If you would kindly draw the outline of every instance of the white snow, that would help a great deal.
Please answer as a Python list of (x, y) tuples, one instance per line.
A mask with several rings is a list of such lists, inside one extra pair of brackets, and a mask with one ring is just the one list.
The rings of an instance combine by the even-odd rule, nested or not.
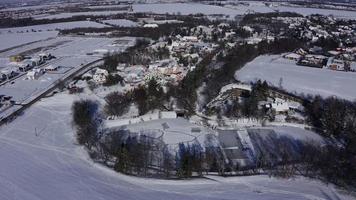
[(245, 83), (254, 82), (258, 80), (265, 80), (270, 84), (279, 87), (280, 80), (282, 80), (282, 88), (290, 92), (299, 94), (304, 93), (304, 94), (319, 95), (326, 97), (334, 95), (345, 99), (352, 100), (356, 99), (356, 91), (354, 87), (356, 84), (356, 73), (350, 72), (333, 71), (333, 70), (315, 68), (300, 66), (296, 66), (295, 61), (291, 61), (283, 58), (279, 55), (271, 55), (269, 56), (261, 56), (247, 64), (240, 70), (235, 73), (235, 78)]
[(47, 32), (43, 32), (19, 33), (0, 34), (0, 39), (1, 43), (0, 47), (0, 51), (3, 50), (13, 47), (22, 45), (37, 41), (44, 40), (49, 38), (56, 37), (58, 33), (57, 31), (45, 31)]
[(315, 143), (322, 144), (324, 141), (324, 139), (319, 135), (311, 131), (306, 130), (302, 128), (287, 126), (275, 126), (271, 127), (253, 127), (248, 129), (269, 129), (274, 130), (275, 133), (279, 136), (283, 136), (292, 138), (296, 140), (312, 143), (317, 144)]
[(89, 16), (105, 16), (118, 14), (122, 13), (126, 13), (128, 11), (92, 11), (88, 12), (80, 12), (62, 13), (52, 15), (42, 16), (34, 16), (35, 19), (54, 19), (69, 18), (75, 16), (84, 16), (82, 15)]
[(11, 28), (1, 28), (0, 30), (0, 34), (3, 33), (20, 33), (46, 31), (52, 31), (69, 29), (78, 28), (84, 28), (89, 27), (98, 28), (107, 27), (109, 26), (105, 25), (95, 22), (89, 21), (75, 21), (71, 22), (55, 23), (50, 24), (46, 24), (30, 26), (19, 27)]
[(81, 147), (76, 145), (71, 124), (71, 114), (70, 110), (73, 100), (87, 97), (62, 94), (40, 101), (11, 123), (0, 128), (0, 144), (1, 148), (0, 155), (0, 199), (8, 200), (17, 199), (35, 200), (46, 199), (60, 200), (65, 199), (78, 199), (95, 200), (99, 199), (112, 200), (116, 199), (139, 200), (165, 199), (176, 200), (186, 199), (205, 200), (223, 199), (227, 200), (246, 199), (277, 199), (281, 200), (300, 199), (355, 199), (349, 196), (344, 196), (332, 186), (328, 186), (320, 182), (303, 178), (289, 179), (277, 179), (264, 176), (256, 176), (228, 178), (209, 176), (212, 180), (205, 179), (185, 180), (178, 181), (149, 179), (132, 177), (119, 174), (98, 164), (93, 163), (88, 157), (86, 151)]
[(112, 20), (103, 20), (102, 22), (112, 25), (116, 26), (125, 27), (136, 27), (139, 25), (135, 22), (130, 20), (124, 19), (114, 19)]
[(49, 24), (30, 26), (10, 28), (4, 28), (0, 29), (0, 39), (1, 43), (0, 47), (0, 51), (10, 48), (34, 42), (56, 37), (58, 34), (58, 30), (63, 30), (68, 29), (88, 27), (94, 27), (98, 28), (103, 27), (107, 27), (107, 25), (100, 24), (95, 22), (87, 21), (77, 21), (75, 22), (55, 23)]

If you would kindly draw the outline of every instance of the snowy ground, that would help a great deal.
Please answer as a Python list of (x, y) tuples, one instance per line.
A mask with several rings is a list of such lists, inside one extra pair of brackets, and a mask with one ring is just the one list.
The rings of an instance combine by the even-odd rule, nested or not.
[(96, 22), (88, 21), (73, 21), (75, 22), (70, 22), (56, 23), (39, 25), (29, 26), (10, 28), (4, 28), (0, 29), (0, 34), (5, 33), (16, 33), (37, 32), (46, 31), (63, 30), (67, 29), (80, 28), (89, 27), (98, 28), (107, 27), (107, 25), (104, 25)]
[(139, 25), (135, 22), (130, 20), (124, 19), (115, 19), (111, 20), (103, 20), (102, 22), (115, 26), (126, 27), (136, 27)]
[(356, 73), (350, 72), (344, 72), (300, 66), (296, 65), (295, 62), (283, 58), (279, 55), (273, 55), (271, 56), (261, 56), (246, 65), (240, 70), (236, 72), (235, 77), (236, 79), (246, 83), (258, 81), (258, 79), (265, 80), (270, 84), (279, 87), (280, 80), (282, 80), (282, 88), (292, 93), (303, 94), (320, 95), (324, 97), (335, 96), (350, 100), (356, 100), (356, 91), (354, 87), (356, 84)]
[[(356, 12), (348, 11), (325, 9), (294, 7), (283, 5), (284, 6), (277, 4), (273, 7), (267, 7), (264, 3), (258, 2), (248, 2), (251, 4), (249, 6), (241, 5), (235, 6), (227, 5), (226, 7), (210, 5), (195, 3), (162, 3), (140, 4), (133, 4), (133, 12), (150, 12), (162, 14), (168, 13), (173, 14), (177, 14), (179, 13), (184, 15), (195, 14), (201, 13), (207, 15), (219, 14), (226, 15), (232, 20), (236, 15), (241, 15), (245, 14), (250, 11), (260, 12), (261, 13), (281, 11), (281, 12), (286, 11), (296, 12), (305, 15), (315, 14), (332, 15), (341, 18), (356, 19)], [(53, 15), (41, 16), (33, 16), (38, 19), (43, 19), (64, 18), (81, 15), (111, 15), (129, 12), (128, 11), (121, 11), (100, 11), (84, 12), (62, 13)], [(114, 5), (115, 6), (104, 6), (107, 7), (118, 7)]]
[(44, 32), (40, 32), (20, 33), (10, 33), (0, 34), (0, 39), (1, 43), (0, 47), (0, 51), (6, 49), (17, 46), (22, 45), (33, 42), (43, 40), (54, 37), (56, 37), (58, 33), (58, 31), (48, 31)]
[(52, 15), (48, 15), (44, 16), (43, 15), (39, 16), (34, 16), (35, 19), (54, 19), (69, 18), (75, 16), (89, 15), (96, 16), (102, 16), (113, 15), (122, 13), (126, 13), (128, 11), (93, 11), (89, 12), (80, 12), (62, 13)]
[(1, 43), (0, 47), (0, 51), (6, 49), (17, 46), (22, 45), (33, 42), (47, 39), (56, 37), (58, 34), (58, 30), (86, 27), (93, 27), (97, 28), (106, 27), (108, 26), (94, 22), (86, 21), (78, 21), (76, 22), (57, 23), (40, 25), (30, 26), (11, 28), (4, 28), (0, 29), (0, 39)]
[(130, 177), (116, 173), (91, 161), (82, 147), (76, 145), (71, 124), (70, 109), (73, 100), (87, 97), (70, 96), (66, 94), (60, 94), (37, 103), (11, 123), (0, 128), (0, 163), (0, 199), (6, 200), (19, 199), (33, 200), (48, 199), (58, 200), (67, 199), (83, 199), (92, 200), (103, 199), (107, 200), (116, 199), (133, 199), (137, 200), (166, 199), (194, 199), (198, 200), (235, 199), (310, 199), (326, 200), (333, 199), (353, 199), (352, 197), (341, 195), (334, 187), (323, 184), (319, 182), (301, 178), (294, 180), (276, 179), (263, 176), (239, 177), (234, 178), (208, 177), (215, 180), (200, 179), (183, 181), (156, 180)]

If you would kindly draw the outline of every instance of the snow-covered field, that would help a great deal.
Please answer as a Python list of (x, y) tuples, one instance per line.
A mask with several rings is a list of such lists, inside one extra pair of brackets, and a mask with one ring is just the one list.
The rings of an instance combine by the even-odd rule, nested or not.
[(235, 78), (245, 83), (254, 82), (258, 80), (266, 80), (268, 83), (278, 87), (280, 82), (282, 83), (282, 88), (293, 93), (302, 94), (320, 95), (324, 97), (334, 96), (350, 100), (356, 100), (356, 92), (355, 88), (356, 82), (356, 73), (350, 72), (344, 72), (300, 66), (296, 65), (294, 61), (287, 60), (278, 55), (273, 55), (271, 56), (261, 56), (246, 65), (240, 70), (235, 73)]
[(158, 4), (134, 4), (133, 7), (133, 11), (136, 12), (148, 12), (159, 13), (163, 14), (168, 13), (173, 14), (173, 13), (177, 14), (179, 13), (185, 15), (202, 13), (207, 15), (218, 14), (228, 15), (231, 17), (233, 17), (239, 14), (243, 14), (243, 12), (241, 11), (223, 7), (210, 5), (201, 4), (189, 3), (168, 3), (162, 4), (156, 3)]
[(356, 19), (356, 12), (354, 11), (337, 10), (329, 9), (323, 9), (311, 8), (295, 7), (283, 6), (279, 6), (275, 8), (281, 12), (295, 12), (304, 15), (304, 16), (314, 14), (326, 15), (327, 16), (331, 15), (338, 18), (352, 19)]
[(71, 122), (71, 115), (70, 108), (74, 99), (87, 98), (83, 96), (72, 96), (65, 94), (60, 94), (38, 102), (11, 123), (0, 127), (0, 186), (0, 199), (6, 200), (23, 199), (30, 200), (51, 199), (56, 200), (69, 199), (80, 199), (93, 200), (102, 199), (109, 200), (113, 199), (142, 200), (162, 199), (179, 200), (184, 199), (209, 200), (224, 199), (228, 200), (245, 199), (292, 199), (296, 200), (301, 199), (355, 199), (350, 196), (344, 196), (333, 187), (319, 182), (301, 178), (293, 180), (269, 178), (265, 176), (237, 177), (233, 178), (209, 177), (214, 180), (202, 179), (175, 181), (147, 179), (125, 176), (92, 162), (83, 148), (75, 144)]
[(112, 20), (103, 20), (102, 22), (112, 25), (116, 26), (127, 27), (135, 27), (139, 25), (135, 22), (130, 20), (124, 19), (114, 19)]
[(9, 28), (4, 28), (0, 29), (0, 34), (5, 33), (20, 33), (33, 32), (48, 31), (63, 30), (67, 29), (80, 28), (89, 27), (98, 28), (107, 27), (107, 25), (104, 25), (96, 22), (88, 21), (76, 21), (72, 22), (56, 23), (39, 25)]
[(0, 39), (1, 43), (0, 47), (0, 51), (6, 49), (13, 47), (18, 46), (37, 41), (44, 40), (54, 37), (58, 36), (58, 30), (87, 27), (93, 27), (97, 28), (106, 27), (108, 26), (94, 22), (88, 21), (79, 21), (75, 22), (57, 23), (40, 25), (20, 27), (10, 28), (4, 28), (0, 29)]
[(45, 32), (40, 32), (20, 33), (10, 33), (0, 34), (0, 39), (1, 43), (0, 47), (0, 51), (3, 50), (13, 47), (18, 46), (37, 41), (49, 39), (48, 38), (56, 37), (58, 33), (57, 31), (47, 31)]
[(61, 13), (52, 15), (40, 16), (34, 16), (35, 19), (52, 19), (69, 18), (75, 16), (89, 15), (96, 16), (102, 16), (113, 15), (128, 12), (126, 11), (93, 11), (91, 12), (79, 12), (65, 13)]
[[(296, 12), (305, 15), (315, 14), (332, 15), (341, 18), (356, 19), (356, 12), (348, 11), (325, 9), (294, 7), (278, 5), (271, 7), (266, 6), (264, 3), (258, 2), (248, 2), (251, 4), (249, 6), (243, 5), (234, 6), (228, 5), (226, 7), (210, 5), (195, 3), (162, 3), (140, 4), (133, 4), (133, 12), (149, 12), (163, 14), (168, 13), (173, 14), (177, 14), (179, 13), (185, 15), (203, 13), (201, 14), (210, 15), (218, 14), (227, 15), (229, 19), (233, 19), (236, 15), (240, 15), (245, 14), (250, 11), (265, 13), (267, 12), (286, 11)], [(53, 15), (41, 16), (33, 16), (38, 19), (43, 19), (64, 18), (81, 15), (111, 15), (129, 12), (124, 10), (122, 11), (100, 11), (84, 12), (62, 13), (57, 14)], [(115, 6), (104, 6), (107, 7), (118, 7), (114, 5)]]

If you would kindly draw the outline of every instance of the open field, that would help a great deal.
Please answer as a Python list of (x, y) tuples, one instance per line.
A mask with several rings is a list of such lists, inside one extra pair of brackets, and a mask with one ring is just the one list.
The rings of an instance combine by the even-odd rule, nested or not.
[(335, 96), (350, 100), (356, 100), (356, 92), (355, 88), (356, 82), (356, 73), (336, 71), (325, 69), (297, 66), (294, 61), (287, 60), (278, 55), (273, 55), (271, 56), (261, 56), (246, 65), (240, 70), (236, 72), (235, 77), (237, 80), (248, 83), (257, 81), (258, 80), (266, 80), (268, 83), (278, 87), (281, 83), (282, 88), (290, 92), (298, 94), (303, 94), (320, 95), (324, 97)]
[(9, 48), (27, 44), (30, 43), (48, 39), (53, 38), (57, 36), (59, 30), (88, 27), (92, 27), (96, 28), (107, 27), (107, 25), (100, 24), (95, 22), (85, 21), (76, 21), (78, 22), (57, 23), (40, 25), (30, 26), (11, 28), (4, 28), (0, 29), (0, 39), (1, 43), (0, 50), (4, 50)]
[(101, 22), (106, 23), (114, 26), (127, 27), (136, 27), (139, 25), (135, 22), (130, 20), (124, 19), (114, 19), (112, 20), (104, 20)]
[[(316, 14), (331, 15), (339, 18), (356, 19), (356, 12), (339, 10), (325, 9), (294, 7), (282, 5), (278, 5), (271, 7), (269, 7), (264, 4), (260, 2), (248, 2), (251, 4), (249, 6), (243, 5), (233, 6), (229, 5), (225, 7), (220, 6), (210, 5), (195, 3), (162, 3), (140, 4), (133, 4), (133, 12), (149, 12), (161, 14), (169, 13), (172, 14), (183, 14), (181, 15), (197, 14), (201, 13), (207, 15), (214, 15), (218, 14), (227, 16), (227, 18), (233, 19), (237, 15), (242, 15), (247, 13), (251, 11), (263, 13), (272, 12), (286, 12), (284, 11), (295, 12), (304, 15)], [(85, 15), (111, 15), (129, 12), (124, 10), (122, 11), (101, 11), (83, 12), (61, 13), (53, 15), (41, 16), (35, 16), (35, 18), (40, 19), (44, 19), (65, 18), (74, 16)], [(104, 6), (109, 8), (112, 7), (114, 8), (118, 6)]]
[(98, 28), (107, 27), (107, 26), (96, 22), (88, 21), (76, 21), (72, 22), (56, 23), (39, 25), (9, 28), (4, 28), (0, 29), (0, 34), (5, 33), (20, 33), (35, 32), (50, 31), (61, 30), (77, 28), (82, 28), (89, 27)]
[(47, 40), (45, 39), (56, 37), (58, 33), (58, 31), (45, 31), (47, 32), (43, 32), (37, 33), (39, 32), (21, 33), (10, 33), (0, 34), (0, 40), (1, 42), (0, 51), (3, 50), (13, 47), (22, 45), (42, 40)]

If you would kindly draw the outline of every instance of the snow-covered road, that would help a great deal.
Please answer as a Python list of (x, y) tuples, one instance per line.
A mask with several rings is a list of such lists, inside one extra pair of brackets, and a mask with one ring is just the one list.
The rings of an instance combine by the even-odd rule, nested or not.
[(119, 174), (91, 161), (83, 148), (75, 144), (71, 122), (70, 108), (74, 99), (80, 98), (64, 94), (59, 94), (52, 97), (39, 101), (12, 122), (0, 128), (0, 199), (43, 200), (83, 199), (88, 200), (134, 199), (139, 200), (175, 199), (179, 200), (186, 199), (275, 199), (352, 199), (351, 197), (338, 194), (334, 188), (316, 181), (312, 181), (301, 178), (294, 180), (288, 180), (272, 179), (265, 176), (237, 177), (233, 178), (209, 177), (215, 180), (200, 179), (181, 181), (173, 181), (136, 178)]

